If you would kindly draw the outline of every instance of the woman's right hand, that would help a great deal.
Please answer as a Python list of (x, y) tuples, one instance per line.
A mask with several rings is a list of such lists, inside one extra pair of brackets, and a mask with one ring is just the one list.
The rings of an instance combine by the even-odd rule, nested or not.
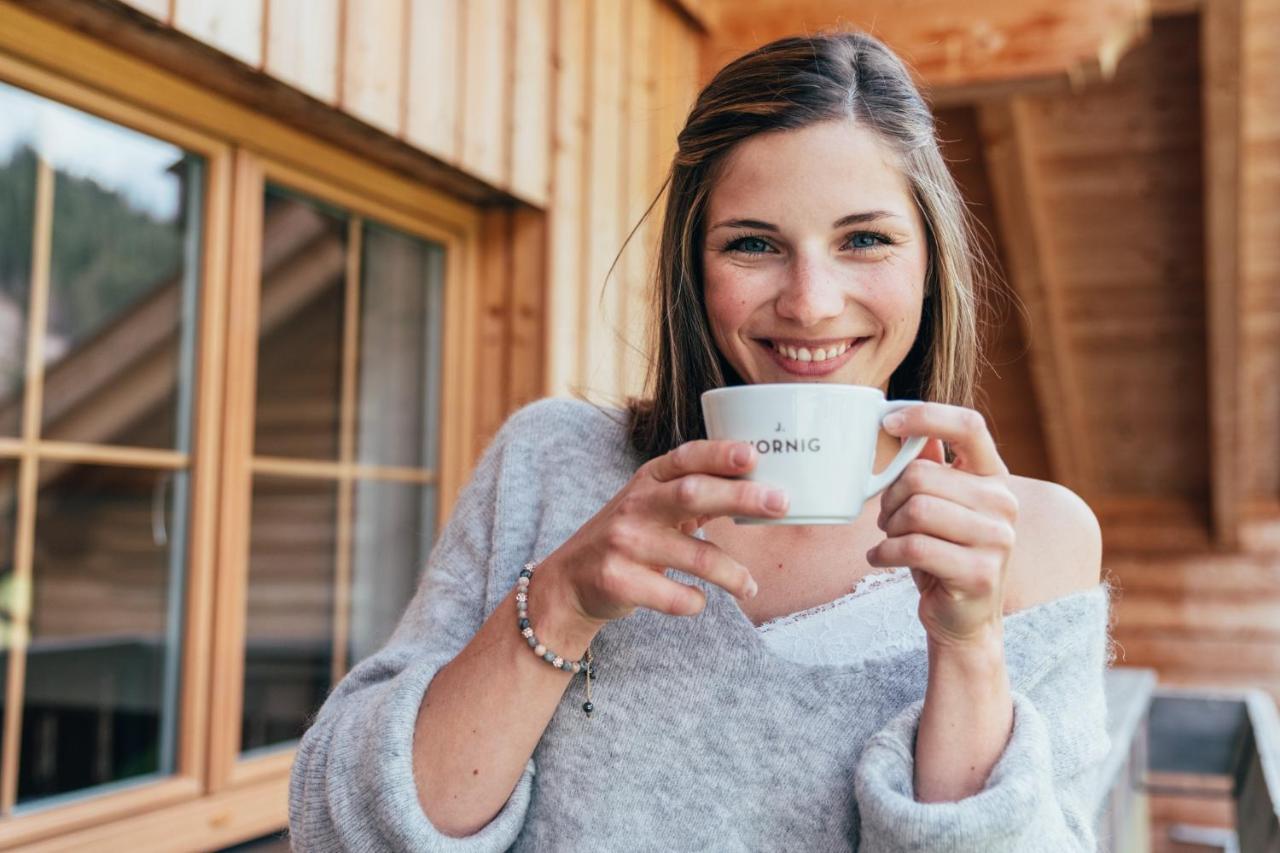
[(542, 562), (563, 587), (564, 600), (588, 627), (597, 628), (643, 607), (673, 615), (696, 615), (706, 606), (705, 594), (694, 586), (672, 580), (663, 573), (668, 566), (720, 586), (741, 599), (754, 596), (757, 586), (748, 569), (713, 543), (696, 538), (692, 533), (712, 518), (729, 515), (769, 518), (785, 515), (788, 497), (780, 490), (746, 480), (733, 479), (754, 469), (758, 452), (747, 442), (724, 440), (694, 440), (642, 465), (628, 483), (589, 521)]

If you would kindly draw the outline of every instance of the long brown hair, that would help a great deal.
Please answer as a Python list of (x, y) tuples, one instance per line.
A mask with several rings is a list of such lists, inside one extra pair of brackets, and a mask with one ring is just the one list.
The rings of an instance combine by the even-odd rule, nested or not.
[(878, 40), (860, 31), (783, 38), (753, 50), (724, 67), (700, 93), (678, 138), (678, 147), (663, 189), (669, 193), (660, 238), (650, 330), (651, 354), (644, 397), (627, 400), (630, 442), (643, 460), (658, 456), (689, 440), (705, 437), (699, 396), (708, 389), (744, 383), (714, 344), (704, 308), (701, 243), (708, 200), (720, 167), (733, 146), (758, 133), (799, 128), (829, 120), (853, 118), (873, 130), (897, 155), (925, 225), (928, 257), (920, 331), (907, 356), (890, 377), (889, 399), (922, 399), (972, 407), (978, 355), (976, 272), (983, 265), (971, 218), (940, 151), (931, 112), (900, 59)]

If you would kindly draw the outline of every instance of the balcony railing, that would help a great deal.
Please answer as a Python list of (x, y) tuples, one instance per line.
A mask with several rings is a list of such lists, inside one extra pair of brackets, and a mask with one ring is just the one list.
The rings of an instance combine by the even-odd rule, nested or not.
[(1109, 728), (1112, 739), (1112, 754), (1100, 772), (1097, 827), (1103, 850), (1125, 853), (1151, 850), (1148, 795), (1231, 800), (1234, 814), (1234, 827), (1171, 826), (1171, 840), (1238, 853), (1280, 853), (1280, 717), (1273, 699), (1261, 690), (1213, 691), (1158, 687), (1152, 670), (1114, 668), (1108, 675)]

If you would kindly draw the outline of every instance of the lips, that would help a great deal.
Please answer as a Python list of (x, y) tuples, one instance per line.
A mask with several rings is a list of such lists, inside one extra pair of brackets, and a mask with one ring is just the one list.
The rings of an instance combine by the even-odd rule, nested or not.
[(834, 357), (821, 361), (803, 361), (791, 358), (778, 350), (770, 340), (757, 340), (756, 342), (769, 356), (773, 361), (790, 374), (798, 376), (821, 376), (829, 374), (837, 370), (850, 360), (869, 338), (857, 338), (844, 352)]

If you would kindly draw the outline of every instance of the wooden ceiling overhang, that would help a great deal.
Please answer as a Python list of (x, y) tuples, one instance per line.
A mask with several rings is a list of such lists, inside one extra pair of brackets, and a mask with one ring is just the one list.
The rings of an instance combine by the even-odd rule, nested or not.
[(1123, 54), (1149, 31), (1152, 0), (879, 0), (754, 0), (746, 7), (738, 0), (692, 0), (685, 5), (707, 31), (708, 40), (704, 58), (704, 80), (737, 55), (780, 37), (836, 29), (860, 29), (878, 36), (904, 58), (936, 105), (1051, 85), (1078, 85), (1087, 80), (1109, 77)]

